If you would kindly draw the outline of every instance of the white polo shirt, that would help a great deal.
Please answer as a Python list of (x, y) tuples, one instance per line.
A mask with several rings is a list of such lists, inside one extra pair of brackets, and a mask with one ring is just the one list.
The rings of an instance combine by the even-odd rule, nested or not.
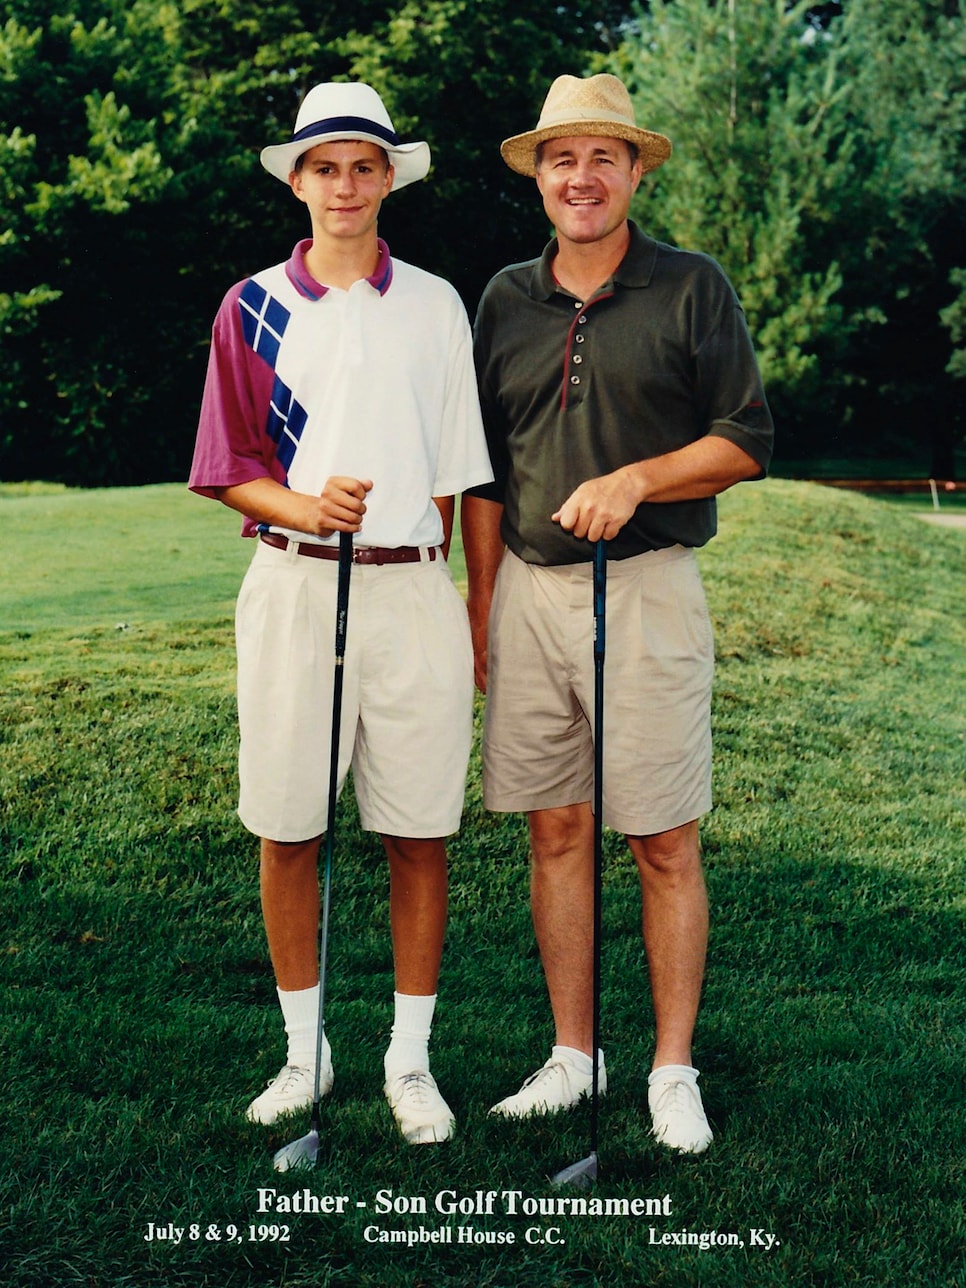
[[(304, 263), (311, 241), (300, 242), (290, 260), (247, 278), (228, 292), (216, 317), (189, 488), (202, 494), (269, 476), (299, 492), (318, 495), (333, 474), (374, 480), (357, 544), (388, 547), (437, 545), (443, 538), (442, 523), (432, 497), (452, 495), (492, 479), (477, 392), (468, 319), (455, 289), (442, 279), (392, 257), (382, 240), (376, 273), (344, 290), (315, 283)], [(318, 540), (311, 535), (276, 529), (300, 540)], [(246, 518), (243, 535), (255, 535), (256, 523)]]

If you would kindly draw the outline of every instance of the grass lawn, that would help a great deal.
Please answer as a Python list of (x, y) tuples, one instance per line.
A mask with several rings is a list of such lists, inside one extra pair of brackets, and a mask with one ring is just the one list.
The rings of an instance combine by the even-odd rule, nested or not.
[[(434, 1071), (458, 1115), (458, 1137), (439, 1149), (408, 1149), (396, 1136), (380, 1090), (392, 986), (384, 862), (346, 799), (339, 824), (330, 950), (329, 1017), (337, 1070), (317, 1169), (303, 1176), (272, 1173), (271, 1151), (307, 1128), (303, 1118), (268, 1131), (245, 1123), (243, 1105), (282, 1063), (280, 1024), (259, 915), (254, 843), (235, 819), (232, 602), (250, 552), (233, 515), (174, 486), (89, 492), (0, 487), (8, 563), (0, 589), (0, 1032), (5, 1101), (0, 1176), (0, 1283), (18, 1288), (329, 1288), (523, 1288), (626, 1284), (687, 1288), (966, 1285), (966, 1119), (962, 1107), (966, 1053), (964, 587), (966, 532), (934, 528), (899, 506), (810, 484), (771, 480), (722, 497), (720, 536), (700, 555), (716, 627), (716, 806), (702, 827), (714, 926), (695, 1056), (717, 1141), (702, 1158), (669, 1157), (648, 1139), (643, 1078), (652, 1040), (635, 880), (617, 837), (607, 836), (603, 1018), (610, 1087), (601, 1112), (602, 1178), (591, 1197), (611, 1210), (574, 1212), (545, 1178), (587, 1152), (587, 1113), (527, 1124), (490, 1121), (485, 1110), (547, 1056), (550, 1018), (527, 910), (526, 842), (521, 820), (485, 814), (474, 760), (462, 833), (451, 844), (451, 915), (434, 1040)], [(325, 1195), (342, 1212), (305, 1210)]]

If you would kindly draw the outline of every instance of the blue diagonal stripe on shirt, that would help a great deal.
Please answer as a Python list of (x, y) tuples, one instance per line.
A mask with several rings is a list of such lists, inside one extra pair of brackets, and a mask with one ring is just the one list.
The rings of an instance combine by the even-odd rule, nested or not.
[(276, 445), (276, 457), (287, 473), (306, 424), (307, 412), (293, 396), (291, 391), (276, 377), (273, 388), (266, 428), (267, 432)]
[(242, 289), (239, 298), (239, 307), (244, 337), (251, 348), (274, 369), (280, 344), (290, 317), (289, 311), (256, 282), (250, 279)]

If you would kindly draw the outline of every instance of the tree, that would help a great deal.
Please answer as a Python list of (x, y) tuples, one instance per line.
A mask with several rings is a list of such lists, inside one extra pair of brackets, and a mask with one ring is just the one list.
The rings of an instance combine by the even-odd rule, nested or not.
[(117, 484), (184, 477), (190, 457), (211, 319), (226, 288), (252, 269), (284, 258), (305, 230), (304, 212), (258, 165), (260, 145), (287, 137), (303, 92), (317, 80), (363, 78), (382, 91), (401, 135), (428, 139), (435, 159), (430, 180), (389, 197), (381, 226), (395, 253), (454, 280), (471, 310), (486, 279), (503, 264), (537, 253), (549, 231), (531, 182), (511, 173), (499, 158), (499, 140), (533, 125), (553, 77), (612, 65), (634, 83), (642, 119), (674, 139), (675, 157), (652, 177), (640, 211), (647, 228), (718, 255), (740, 289), (768, 371), (785, 444), (883, 443), (883, 406), (891, 409), (897, 439), (952, 421), (950, 338), (939, 317), (956, 299), (949, 272), (963, 263), (963, 0), (865, 0), (807, 5), (779, 0), (657, 0), (629, 21), (628, 3), (539, 0), (357, 0), (350, 8), (312, 0), (8, 0), (0, 43), (0, 476)]
[(187, 474), (211, 319), (227, 287), (247, 272), (283, 257), (306, 231), (303, 211), (258, 165), (260, 145), (287, 137), (304, 91), (317, 80), (367, 77), (383, 93), (401, 133), (430, 139), (436, 166), (431, 181), (394, 195), (386, 205), (383, 227), (396, 253), (455, 280), (471, 309), (486, 278), (507, 260), (540, 245), (545, 229), (531, 191), (515, 187), (496, 150), (501, 137), (529, 125), (558, 66), (582, 67), (587, 49), (604, 48), (625, 7), (619, 4), (439, 0), (397, 4), (355, 0), (348, 31), (345, 6), (285, 0), (268, 7), (248, 0), (11, 0), (0, 38), (0, 329), (0, 477), (56, 477), (73, 483), (132, 483)]
[(69, 7), (16, 4), (0, 35), (0, 184), (8, 232), (0, 248), (4, 287), (2, 333), (4, 363), (0, 384), (0, 459), (6, 477), (43, 475), (101, 482), (115, 475), (129, 482), (138, 455), (148, 470), (157, 466), (159, 453), (150, 437), (131, 447), (137, 427), (149, 419), (155, 398), (164, 404), (170, 373), (157, 370), (157, 336), (178, 306), (163, 290), (164, 244), (154, 222), (169, 200), (175, 173), (164, 155), (170, 130), (163, 113), (171, 89), (156, 67), (166, 65), (173, 35), (173, 11), (141, 2), (132, 5), (98, 6), (86, 22)]
[(963, 438), (961, 403), (948, 372), (950, 341), (941, 313), (954, 294), (949, 275), (962, 260), (966, 215), (966, 77), (966, 8), (961, 0), (851, 0), (834, 32), (851, 90), (845, 106), (859, 139), (854, 175), (837, 212), (835, 235), (845, 248), (843, 302), (847, 309), (869, 313), (871, 302), (881, 313), (879, 322), (857, 328), (848, 355), (853, 384), (852, 406), (856, 434), (869, 443), (913, 443), (931, 477), (955, 478), (955, 444)]
[[(962, 5), (932, 0), (853, 0), (841, 9), (775, 0), (656, 0), (639, 13), (618, 58), (608, 61), (633, 84), (641, 121), (670, 135), (676, 148), (670, 163), (654, 174), (637, 209), (650, 229), (669, 240), (709, 251), (722, 261), (744, 301), (778, 417), (786, 457), (832, 448), (846, 455), (864, 447), (881, 451), (885, 443), (928, 450), (932, 426), (949, 424), (948, 390), (939, 308), (947, 300), (951, 248), (962, 236), (963, 45)], [(918, 425), (898, 409), (918, 408)]]
[(958, 289), (959, 293), (955, 301), (944, 309), (940, 314), (943, 325), (949, 330), (954, 349), (946, 370), (956, 379), (966, 379), (966, 270), (956, 269), (951, 273), (950, 280), (952, 286)]

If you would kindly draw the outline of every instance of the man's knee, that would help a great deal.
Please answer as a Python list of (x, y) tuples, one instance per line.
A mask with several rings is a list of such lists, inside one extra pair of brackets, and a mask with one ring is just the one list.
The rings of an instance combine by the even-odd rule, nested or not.
[(282, 842), (264, 838), (260, 839), (260, 860), (263, 871), (270, 870), (286, 871), (302, 865), (317, 865), (321, 836), (302, 841), (292, 842)]
[(383, 834), (381, 838), (385, 850), (391, 864), (403, 866), (437, 866), (446, 864), (446, 845), (445, 838), (418, 838), (400, 837)]
[(643, 877), (649, 875), (676, 877), (701, 872), (701, 863), (698, 824), (696, 820), (677, 828), (647, 836), (627, 837), (628, 842)]
[(528, 815), (531, 855), (531, 861), (537, 867), (559, 864), (564, 861), (592, 858), (593, 832), (593, 818), (588, 802), (577, 805), (534, 811)]

